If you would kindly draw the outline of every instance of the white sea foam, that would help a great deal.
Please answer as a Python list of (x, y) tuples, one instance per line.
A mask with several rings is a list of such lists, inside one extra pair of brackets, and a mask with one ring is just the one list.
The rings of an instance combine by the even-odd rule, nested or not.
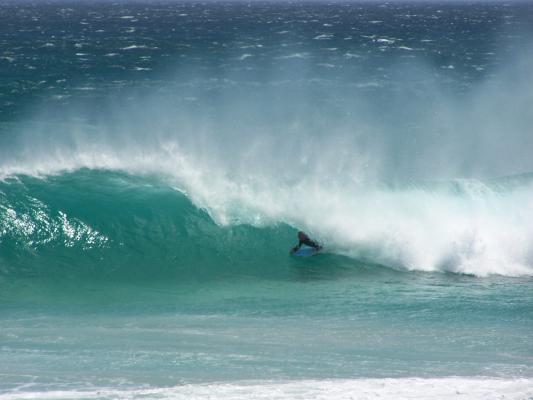
[(316, 65), (321, 67), (328, 68), (335, 68), (335, 65), (330, 63), (317, 63)]
[(324, 400), (346, 400), (350, 399), (371, 400), (375, 399), (386, 400), (410, 399), (423, 400), (451, 400), (455, 399), (484, 400), (529, 400), (533, 395), (533, 379), (507, 379), (450, 377), (448, 378), (426, 378), (365, 379), (343, 380), (310, 380), (279, 382), (266, 381), (226, 383), (192, 384), (165, 388), (115, 389), (106, 388), (87, 390), (26, 391), (22, 391), (0, 394), (0, 400), (31, 399), (171, 399), (179, 400), (204, 399), (237, 400), (248, 399), (258, 399), (281, 400), (287, 399)]
[(153, 50), (158, 48), (156, 47), (151, 47), (144, 45), (137, 45), (133, 44), (133, 45), (123, 47), (121, 50), (127, 50), (144, 49), (148, 49)]
[(455, 181), (454, 190), (430, 190), (421, 188), (389, 189), (358, 186), (342, 179), (336, 181), (315, 171), (297, 181), (285, 181), (283, 176), (259, 175), (259, 171), (253, 174), (250, 164), (246, 171), (222, 169), (213, 152), (212, 159), (194, 158), (176, 142), (168, 141), (154, 148), (134, 148), (126, 146), (106, 150), (102, 145), (87, 144), (73, 152), (65, 148), (50, 150), (47, 157), (36, 157), (30, 162), (2, 166), (0, 174), (4, 176), (18, 174), (45, 175), (84, 168), (122, 170), (137, 174), (156, 174), (166, 176), (173, 184), (187, 192), (194, 203), (208, 211), (216, 222), (222, 225), (241, 223), (261, 225), (283, 221), (307, 230), (325, 242), (331, 251), (359, 258), (365, 258), (392, 266), (423, 271), (450, 271), (485, 276), (491, 274), (512, 275), (533, 275), (533, 224), (527, 222), (533, 220), (533, 184), (528, 184), (506, 192), (495, 191), (481, 182), (473, 180)]
[(356, 58), (361, 58), (362, 56), (358, 54), (354, 53), (353, 53), (348, 52), (344, 54), (345, 58), (349, 59)]
[(395, 42), (395, 40), (391, 39), (383, 38), (380, 38), (376, 39), (376, 42), (380, 43), (389, 44), (394, 44)]
[[(379, 120), (395, 109), (368, 110), (339, 102), (331, 109), (318, 109), (287, 92), (261, 93), (259, 99), (227, 95), (213, 108), (200, 113), (182, 111), (167, 105), (157, 97), (139, 100), (141, 107), (114, 109), (111, 105), (105, 118), (90, 126), (79, 122), (86, 110), (80, 110), (64, 117), (62, 127), (47, 123), (46, 115), (41, 116), (43, 123), (20, 128), (23, 132), (14, 132), (10, 147), (0, 148), (0, 177), (24, 174), (41, 176), (84, 168), (119, 170), (135, 174), (157, 175), (186, 192), (197, 206), (205, 208), (216, 222), (222, 225), (245, 223), (263, 225), (284, 222), (308, 231), (326, 244), (329, 251), (374, 261), (393, 267), (427, 271), (448, 271), (485, 276), (491, 274), (512, 275), (533, 275), (533, 183), (530, 179), (502, 189), (481, 179), (451, 179), (462, 165), (469, 163), (491, 167), (494, 172), (532, 164), (527, 152), (531, 138), (522, 136), (529, 117), (521, 112), (530, 97), (529, 81), (525, 80), (510, 94), (498, 87), (481, 91), (467, 110), (453, 110), (454, 100), (437, 102), (437, 107), (428, 107), (427, 116), (420, 108), (414, 122), (424, 125), (428, 133), (411, 147), (394, 126), (381, 126)], [(409, 171), (429, 172), (427, 179), (438, 180), (443, 169), (447, 175), (444, 184), (415, 186), (404, 184), (393, 187), (375, 184), (403, 167)], [(512, 94), (514, 107), (497, 114), (505, 104), (490, 102)], [(361, 84), (350, 82), (357, 90), (380, 85), (361, 76)], [(339, 108), (346, 115), (356, 115), (339, 123), (331, 114), (340, 115)], [(181, 96), (203, 100), (202, 93), (193, 91)], [(281, 106), (282, 112), (269, 112), (276, 104)], [(300, 58), (305, 53), (294, 53), (289, 57)], [(77, 90), (93, 90), (93, 87), (81, 87)], [(402, 98), (402, 107), (410, 101)], [(492, 142), (501, 143), (493, 150)]]
[(317, 35), (317, 36), (313, 38), (316, 40), (328, 40), (333, 38), (333, 35), (331, 34), (322, 34), (321, 35)]
[(309, 57), (309, 54), (307, 53), (293, 53), (293, 54), (277, 57), (279, 59), (304, 59)]

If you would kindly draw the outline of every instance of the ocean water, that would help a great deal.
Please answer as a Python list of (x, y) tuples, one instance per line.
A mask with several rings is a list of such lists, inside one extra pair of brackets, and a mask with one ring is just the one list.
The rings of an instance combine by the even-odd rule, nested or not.
[[(9, 1), (0, 3), (0, 399), (520, 399), (533, 400), (533, 20), (533, 6), (527, 2), (239, 2), (59, 1)], [(288, 255), (300, 228), (324, 245), (324, 253), (299, 260)]]

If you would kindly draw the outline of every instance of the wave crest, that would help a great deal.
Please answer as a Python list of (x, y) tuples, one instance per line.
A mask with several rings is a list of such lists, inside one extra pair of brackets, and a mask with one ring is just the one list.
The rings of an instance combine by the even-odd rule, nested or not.
[[(422, 271), (443, 271), (484, 276), (495, 274), (511, 276), (532, 275), (533, 228), (522, 221), (533, 217), (533, 187), (528, 176), (517, 183), (517, 178), (488, 183), (461, 180), (445, 183), (432, 183), (401, 188), (369, 187), (365, 190), (354, 186), (326, 186), (308, 181), (293, 185), (246, 185), (212, 173), (208, 186), (202, 178), (179, 181), (180, 191), (172, 188), (179, 183), (168, 178), (140, 177), (109, 171), (81, 170), (44, 179), (21, 177), (0, 184), (0, 215), (2, 222), (0, 245), (3, 249), (3, 270), (12, 273), (22, 265), (24, 270), (35, 271), (37, 265), (56, 265), (61, 271), (65, 268), (124, 274), (132, 270), (143, 271), (147, 266), (157, 264), (159, 273), (205, 275), (222, 273), (243, 274), (264, 270), (275, 277), (291, 263), (286, 251), (294, 244), (296, 228), (305, 230), (324, 243), (329, 253), (354, 259), (353, 265), (376, 264), (402, 269)], [(342, 261), (326, 257), (324, 268)]]

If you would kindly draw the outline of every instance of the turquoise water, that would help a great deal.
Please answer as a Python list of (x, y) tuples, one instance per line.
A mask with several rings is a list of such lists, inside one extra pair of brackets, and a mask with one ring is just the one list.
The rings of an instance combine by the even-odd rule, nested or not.
[[(532, 149), (531, 8), (529, 4), (227, 3), (50, 3), (9, 3), (0, 7), (0, 294), (0, 399), (35, 398), (115, 399), (120, 398), (167, 399), (283, 399), (407, 398), (533, 399), (533, 174)], [(288, 255), (301, 228), (324, 245), (324, 253), (302, 260)]]
[[(20, 391), (47, 396), (95, 397), (102, 388), (126, 391), (109, 393), (103, 397), (176, 397), (175, 385), (263, 380), (270, 382), (335, 379), (401, 379), (396, 385), (411, 387), (402, 378), (482, 377), (486, 380), (528, 377), (533, 371), (531, 337), (531, 277), (477, 276), (453, 273), (408, 271), (332, 253), (306, 259), (290, 258), (287, 247), (296, 238), (296, 229), (284, 224), (258, 228), (247, 225), (218, 226), (204, 210), (196, 209), (184, 195), (161, 184), (121, 174), (85, 171), (44, 179), (27, 178), (3, 183), (2, 290), (1, 296), (2, 389), (9, 399)], [(161, 394), (136, 393), (139, 388), (168, 388)], [(243, 396), (254, 396), (253, 390), (246, 386)], [(17, 205), (17, 220), (8, 211)], [(309, 383), (295, 389), (309, 390)], [(192, 397), (204, 396), (193, 389)]]

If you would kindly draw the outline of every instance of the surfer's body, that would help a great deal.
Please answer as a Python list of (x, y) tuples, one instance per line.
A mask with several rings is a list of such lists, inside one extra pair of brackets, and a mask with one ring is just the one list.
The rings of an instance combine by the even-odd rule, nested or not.
[(320, 250), (321, 246), (316, 242), (310, 239), (308, 235), (301, 231), (299, 231), (298, 234), (298, 238), (299, 242), (297, 246), (296, 246), (291, 250), (294, 252), (298, 251), (301, 247), (303, 245), (305, 245), (313, 248), (317, 250), (317, 251)]

